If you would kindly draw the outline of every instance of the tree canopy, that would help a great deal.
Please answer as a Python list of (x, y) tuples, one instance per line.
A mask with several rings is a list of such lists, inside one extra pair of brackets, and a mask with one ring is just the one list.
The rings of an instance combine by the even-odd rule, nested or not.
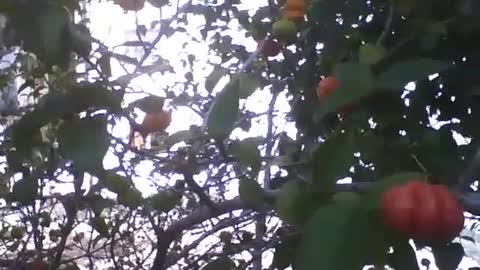
[[(480, 213), (480, 196), (477, 192), (480, 163), (480, 128), (475, 124), (480, 113), (479, 39), (480, 22), (475, 16), (480, 4), (472, 0), (445, 1), (381, 0), (265, 0), (261, 1), (215, 0), (1, 0), (0, 5), (0, 85), (1, 139), (0, 215), (0, 269), (203, 269), (208, 270), (251, 269), (340, 270), (365, 269), (418, 269), (435, 264), (439, 270), (456, 270), (461, 261), (470, 260), (469, 269), (479, 269), (477, 221)], [(117, 30), (99, 31), (105, 21)], [(431, 254), (434, 261), (424, 258), (422, 251)], [(464, 222), (457, 218), (464, 210)]]

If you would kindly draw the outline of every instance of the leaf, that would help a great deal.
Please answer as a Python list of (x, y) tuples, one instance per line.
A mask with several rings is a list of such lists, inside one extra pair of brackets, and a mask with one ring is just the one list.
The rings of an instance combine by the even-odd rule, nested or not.
[(121, 175), (119, 175), (114, 172), (108, 171), (104, 171), (99, 178), (100, 178), (101, 182), (108, 190), (117, 194), (125, 193), (129, 191), (131, 188), (130, 180), (126, 177)]
[(409, 270), (419, 270), (419, 268), (415, 252), (410, 244), (405, 240), (401, 240), (394, 244), (393, 249), (394, 247), (394, 252), (389, 256), (388, 260), (388, 264), (392, 266), (395, 269), (404, 270), (402, 269)]
[(100, 214), (104, 209), (109, 208), (110, 208), (116, 205), (116, 203), (114, 200), (107, 198), (103, 198), (101, 195), (97, 194), (93, 194), (85, 196), (85, 201), (88, 208), (92, 209), (95, 214)]
[(207, 77), (205, 83), (205, 88), (208, 92), (212, 92), (215, 87), (221, 78), (228, 74), (228, 70), (224, 68), (220, 67), (216, 67)]
[(117, 199), (118, 203), (122, 204), (123, 205), (132, 209), (136, 209), (137, 207), (141, 206), (144, 200), (144, 199), (141, 192), (135, 188), (130, 188), (124, 192), (118, 193)]
[(453, 64), (437, 60), (426, 58), (418, 58), (420, 59), (409, 60), (397, 62), (390, 66), (387, 70), (380, 74), (377, 80), (377, 87), (389, 90), (399, 90), (403, 91), (404, 87), (407, 83), (426, 79), (430, 75), (441, 72), (449, 68), (453, 67)]
[(167, 149), (180, 142), (185, 141), (191, 138), (192, 136), (192, 132), (189, 130), (181, 130), (169, 135), (165, 140), (164, 143)]
[(447, 184), (454, 184), (457, 180), (458, 176), (463, 169), (463, 163), (457, 153), (457, 144), (451, 133), (450, 129), (443, 127), (437, 130), (431, 129), (426, 129), (423, 133), (421, 138), (417, 142), (417, 146), (415, 150), (415, 154), (419, 161), (433, 177), (438, 179), (442, 183)]
[(243, 73), (239, 74), (237, 74), (233, 76), (232, 80), (238, 80), (239, 88), (239, 95), (241, 99), (243, 99), (247, 98), (257, 90), (260, 86), (260, 81), (256, 78), (251, 75)]
[(426, 175), (424, 173), (414, 172), (402, 172), (397, 174), (396, 174), (385, 177), (376, 182), (372, 184), (366, 196), (367, 200), (364, 204), (366, 208), (367, 207), (371, 209), (377, 209), (380, 204), (381, 197), (382, 193), (393, 186), (403, 184), (414, 179), (425, 179)]
[(451, 243), (445, 246), (432, 247), (432, 252), (434, 256), (436, 264), (439, 270), (456, 270), (459, 264), (463, 258), (465, 254), (463, 246), (459, 243)]
[(112, 112), (117, 113), (121, 111), (122, 96), (117, 93), (108, 90), (105, 86), (100, 83), (81, 83), (70, 87), (67, 93), (68, 104), (72, 104), (75, 112), (80, 112), (92, 108), (99, 110), (100, 109), (106, 109)]
[(202, 268), (200, 269), (205, 270), (232, 270), (236, 268), (236, 266), (235, 264), (230, 258), (226, 257), (221, 257), (223, 258), (219, 258), (209, 263)]
[(272, 265), (273, 268), (282, 270), (289, 267), (292, 263), (294, 258), (293, 257), (293, 256), (295, 252), (295, 246), (292, 245), (292, 243), (286, 242), (282, 242), (276, 246), (274, 250), (274, 255)]
[(36, 13), (25, 16), (22, 16), (18, 30), (24, 39), (24, 49), (32, 52), (49, 66), (57, 65), (65, 69), (67, 68), (70, 61), (71, 45), (68, 39), (68, 29), (70, 20), (67, 10), (61, 7), (51, 5), (47, 5), (34, 12)]
[(98, 62), (100, 69), (104, 74), (106, 77), (110, 77), (112, 76), (111, 63), (111, 54), (108, 53), (104, 53), (98, 60)]
[(236, 159), (242, 164), (246, 166), (250, 166), (254, 172), (258, 172), (261, 166), (261, 162), (262, 162), (260, 150), (258, 148), (259, 143), (254, 140), (256, 139), (248, 138), (241, 141), (234, 142), (231, 146), (231, 151)]
[(364, 261), (368, 252), (365, 248), (365, 243), (368, 243), (370, 249), (378, 244), (365, 230), (368, 226), (368, 216), (363, 213), (359, 214), (358, 201), (353, 200), (325, 206), (318, 209), (310, 220), (306, 225), (303, 237), (297, 252), (296, 269), (308, 270), (329, 269), (341, 270), (362, 269)]
[(175, 207), (180, 201), (182, 197), (182, 195), (172, 190), (163, 190), (153, 195), (149, 198), (150, 201), (153, 209), (167, 213)]
[(91, 225), (100, 235), (104, 237), (108, 237), (109, 235), (109, 227), (105, 221), (105, 219), (101, 217), (97, 216), (95, 217), (94, 217), (91, 223)]
[(264, 191), (257, 181), (250, 179), (241, 179), (238, 187), (239, 195), (241, 199), (247, 206), (255, 209), (260, 208), (264, 204), (266, 196)]
[(386, 52), (384, 47), (380, 45), (378, 45), (371, 43), (366, 43), (359, 48), (359, 54), (358, 59), (359, 57), (359, 62), (364, 64), (371, 65), (377, 64), (380, 60), (382, 60)]
[(91, 118), (77, 119), (66, 121), (61, 124), (57, 133), (60, 153), (67, 159), (73, 160), (76, 169), (82, 171), (96, 171), (102, 168), (103, 163), (103, 159), (107, 151), (110, 144), (109, 134), (107, 130), (107, 121), (105, 115), (98, 115)]
[(13, 199), (24, 205), (32, 205), (35, 201), (38, 195), (38, 180), (32, 177), (25, 177), (14, 183), (12, 190)]
[(291, 180), (281, 186), (280, 190), (275, 200), (275, 209), (282, 220), (290, 224), (299, 225), (304, 224), (312, 215), (317, 205), (313, 194), (307, 183), (298, 181)]
[(238, 84), (236, 81), (228, 84), (225, 87), (216, 97), (211, 107), (206, 120), (206, 128), (208, 135), (216, 139), (221, 140), (227, 138), (233, 129), (239, 112), (239, 103)]
[(158, 96), (150, 95), (152, 96), (147, 96), (143, 98), (134, 101), (128, 106), (131, 107), (136, 107), (140, 109), (144, 112), (148, 114), (151, 113), (161, 112), (163, 109), (164, 102), (165, 98)]
[(352, 62), (344, 62), (336, 65), (332, 75), (340, 82), (340, 87), (326, 99), (322, 99), (319, 106), (316, 109), (316, 113), (315, 117), (320, 118), (330, 113), (335, 112), (340, 108), (346, 105), (350, 105), (371, 94), (374, 90), (374, 76), (372, 71), (368, 65)]
[(312, 182), (316, 190), (320, 192), (330, 192), (335, 185), (338, 179), (348, 174), (349, 168), (354, 164), (354, 144), (352, 136), (348, 134), (340, 134), (329, 138), (315, 149), (312, 155)]
[(130, 57), (129, 56), (115, 53), (112, 53), (111, 56), (120, 62), (123, 62), (128, 64), (137, 65), (139, 64), (138, 60), (136, 58)]

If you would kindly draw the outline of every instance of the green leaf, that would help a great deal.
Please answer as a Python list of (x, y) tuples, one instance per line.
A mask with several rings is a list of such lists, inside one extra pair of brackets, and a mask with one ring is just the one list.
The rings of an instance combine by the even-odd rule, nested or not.
[(110, 144), (109, 134), (107, 130), (107, 121), (105, 115), (98, 115), (91, 118), (76, 119), (63, 122), (59, 128), (58, 133), (59, 151), (67, 159), (73, 160), (76, 169), (82, 171), (96, 171), (102, 168), (103, 163), (103, 159), (107, 151)]
[(20, 181), (15, 182), (12, 188), (12, 196), (15, 201), (17, 201), (22, 204), (26, 205), (30, 205), (34, 203), (38, 195), (38, 180), (32, 177), (28, 177), (18, 180)]
[(97, 216), (95, 217), (94, 217), (91, 223), (91, 225), (100, 235), (104, 237), (108, 237), (109, 235), (109, 229), (110, 229), (104, 218)]
[(465, 254), (463, 247), (460, 243), (451, 243), (444, 246), (437, 246), (432, 247), (432, 252), (434, 256), (436, 264), (439, 270), (456, 270), (459, 264), (463, 258)]
[(132, 209), (136, 209), (137, 207), (141, 206), (144, 200), (144, 199), (141, 192), (135, 188), (130, 188), (124, 192), (122, 192), (118, 193), (117, 199), (118, 203), (119, 203), (123, 205)]
[(275, 200), (275, 209), (282, 220), (290, 224), (297, 225), (302, 225), (310, 218), (317, 205), (313, 194), (307, 183), (293, 180), (291, 180), (281, 186), (280, 190)]
[(457, 153), (457, 144), (451, 133), (451, 130), (443, 127), (438, 130), (430, 129), (425, 130), (422, 137), (418, 142), (415, 152), (417, 158), (430, 174), (436, 178), (441, 182), (445, 184), (454, 184), (457, 180), (458, 176), (464, 168), (462, 167), (463, 163)]
[[(325, 206), (318, 209), (310, 220), (306, 225), (302, 241), (297, 252), (296, 269), (309, 270), (328, 269), (343, 270), (362, 269), (363, 264), (369, 253), (368, 249), (378, 249), (383, 243), (378, 243), (367, 230), (369, 222), (368, 215), (358, 209), (359, 201), (353, 200)], [(368, 243), (369, 248), (365, 249), (365, 243)]]
[(157, 96), (148, 96), (137, 100), (133, 102), (128, 106), (131, 107), (136, 107), (142, 110), (143, 112), (148, 113), (152, 113), (161, 112), (163, 109), (164, 102), (165, 98)]
[(265, 202), (265, 192), (261, 186), (259, 185), (257, 181), (250, 179), (246, 178), (244, 179), (240, 179), (240, 182), (238, 186), (238, 193), (240, 196), (240, 198), (246, 206), (256, 209), (262, 207)]
[(242, 164), (246, 166), (250, 166), (255, 173), (260, 169), (262, 160), (260, 151), (258, 148), (259, 142), (254, 138), (248, 138), (241, 141), (234, 142), (231, 146), (231, 151), (236, 159)]
[(398, 90), (403, 91), (405, 85), (410, 82), (427, 79), (429, 75), (441, 72), (453, 66), (453, 64), (437, 60), (425, 58), (420, 58), (418, 59), (396, 62), (385, 71), (379, 75), (377, 82), (377, 87), (389, 90)]
[(229, 258), (227, 257), (221, 257), (223, 258), (219, 258), (209, 263), (202, 268), (200, 269), (205, 270), (234, 270), (236, 267), (235, 263)]
[(192, 137), (192, 133), (191, 130), (181, 130), (169, 135), (165, 140), (164, 143), (167, 149), (180, 142), (185, 141), (191, 138)]
[(182, 196), (181, 194), (176, 192), (172, 190), (162, 190), (155, 194), (150, 197), (149, 199), (151, 203), (153, 209), (167, 213), (168, 212), (173, 209), (176, 205), (180, 203)]
[(222, 140), (228, 137), (233, 129), (238, 116), (239, 110), (239, 104), (238, 81), (233, 81), (228, 84), (225, 87), (216, 97), (211, 107), (206, 120), (206, 127), (208, 135), (218, 140)]
[(354, 162), (354, 147), (355, 147), (352, 136), (348, 134), (339, 134), (329, 138), (325, 142), (321, 143), (314, 151), (312, 155), (312, 182), (316, 190), (320, 192), (330, 192), (340, 178), (347, 175), (350, 168)]
[(69, 38), (68, 28), (70, 21), (69, 15), (66, 9), (52, 5), (48, 5), (40, 8), (28, 16), (21, 16), (18, 30), (23, 38), (25, 50), (33, 52), (35, 54), (49, 66), (58, 65), (64, 69), (67, 68), (70, 61), (71, 45)]
[(257, 90), (260, 86), (260, 81), (256, 78), (251, 75), (243, 73), (239, 74), (237, 74), (233, 76), (232, 80), (238, 80), (239, 88), (239, 95), (241, 99), (243, 99), (247, 98)]
[(126, 177), (115, 173), (110, 171), (104, 171), (99, 178), (104, 187), (108, 189), (108, 190), (117, 194), (125, 193), (129, 191), (131, 188), (131, 184), (130, 180)]
[(215, 87), (221, 78), (228, 74), (228, 70), (224, 68), (220, 67), (216, 67), (207, 77), (205, 83), (205, 87), (208, 92), (212, 92)]
[(105, 53), (98, 59), (98, 63), (99, 67), (104, 74), (105, 76), (110, 77), (112, 76), (111, 63), (111, 54), (107, 53)]
[(250, 179), (241, 179), (238, 187), (239, 195), (241, 199), (247, 206), (255, 209), (260, 207), (264, 204), (266, 196), (264, 191), (257, 181)]
[(68, 104), (72, 104), (75, 112), (80, 112), (92, 108), (99, 110), (100, 109), (106, 109), (112, 112), (117, 113), (122, 110), (121, 104), (122, 102), (122, 98), (119, 94), (109, 90), (103, 85), (100, 83), (81, 83), (69, 87), (67, 94)]
[(419, 270), (418, 264), (415, 252), (411, 245), (409, 244), (407, 240), (401, 240), (396, 242), (393, 246), (394, 250), (393, 254), (390, 254), (388, 264), (392, 266), (395, 269), (404, 270), (402, 269), (415, 270)]
[(103, 198), (101, 195), (97, 194), (90, 194), (85, 196), (85, 201), (88, 208), (92, 209), (95, 214), (100, 214), (104, 209), (109, 208), (110, 208), (116, 205), (116, 203), (114, 200), (107, 198)]
[(331, 113), (344, 106), (352, 104), (358, 101), (362, 98), (371, 94), (374, 90), (374, 76), (372, 71), (368, 65), (354, 62), (344, 62), (336, 65), (333, 74), (340, 83), (340, 86), (332, 95), (325, 99), (321, 100), (319, 105), (316, 109), (316, 117), (321, 118), (327, 114)]
[(364, 203), (365, 207), (369, 207), (371, 209), (377, 209), (380, 204), (381, 196), (386, 190), (396, 185), (404, 184), (412, 180), (417, 179), (425, 179), (426, 174), (418, 172), (404, 172), (388, 176), (372, 184), (368, 192), (366, 197), (365, 197), (367, 201)]
[(274, 255), (272, 265), (275, 269), (278, 269), (282, 270), (289, 267), (292, 263), (294, 259), (295, 247), (293, 243), (287, 242), (282, 242), (276, 246), (274, 251)]
[(359, 48), (359, 52), (358, 59), (359, 57), (359, 62), (364, 64), (371, 65), (377, 64), (380, 60), (382, 60), (386, 52), (383, 46), (374, 44), (372, 43), (366, 43)]

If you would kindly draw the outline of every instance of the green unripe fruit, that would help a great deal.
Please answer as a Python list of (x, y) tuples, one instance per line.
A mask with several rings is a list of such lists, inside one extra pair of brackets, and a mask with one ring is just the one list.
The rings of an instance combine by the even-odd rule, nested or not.
[(359, 62), (365, 64), (370, 65), (374, 65), (378, 63), (379, 61), (383, 59), (386, 52), (383, 46), (370, 43), (366, 43), (359, 48)]
[(316, 203), (314, 199), (313, 194), (311, 193), (307, 184), (302, 182), (296, 181), (291, 181), (284, 184), (281, 188), (277, 198), (275, 202), (275, 208), (278, 214), (282, 220), (290, 224), (295, 225), (302, 225), (309, 219), (316, 207)]
[(297, 28), (294, 22), (284, 18), (279, 20), (274, 23), (272, 28), (273, 32), (273, 35), (280, 41), (292, 41), (296, 38), (297, 32)]

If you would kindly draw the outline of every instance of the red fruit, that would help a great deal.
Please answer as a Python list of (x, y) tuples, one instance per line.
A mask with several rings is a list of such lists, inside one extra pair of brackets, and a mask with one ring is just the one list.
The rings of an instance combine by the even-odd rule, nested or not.
[(318, 86), (317, 89), (317, 94), (319, 98), (325, 98), (329, 96), (336, 90), (340, 87), (340, 82), (333, 76), (329, 76), (320, 81)]
[(461, 205), (445, 186), (441, 185), (431, 185), (425, 182), (418, 180), (414, 180), (404, 185), (395, 186), (383, 193), (381, 200), (381, 212), (384, 223), (393, 230), (403, 234), (413, 239), (428, 244), (451, 242), (463, 229), (464, 221), (463, 209)]
[(116, 3), (125, 10), (128, 11), (138, 11), (144, 8), (145, 2), (145, 0), (117, 0), (117, 2)]
[(48, 270), (49, 266), (48, 264), (41, 259), (39, 258), (38, 258), (34, 260), (34, 261), (29, 264), (29, 268), (27, 269), (36, 270)]
[(282, 46), (277, 42), (276, 41), (267, 39), (268, 40), (263, 40), (260, 42), (258, 44), (257, 48), (261, 46), (263, 46), (261, 50), (261, 54), (265, 57), (272, 57), (276, 56), (281, 52)]
[(167, 111), (161, 111), (157, 113), (154, 113), (146, 114), (144, 119), (141, 125), (140, 126), (140, 132), (145, 135), (153, 132), (157, 132), (164, 131), (170, 124), (172, 119), (171, 116), (171, 112)]

